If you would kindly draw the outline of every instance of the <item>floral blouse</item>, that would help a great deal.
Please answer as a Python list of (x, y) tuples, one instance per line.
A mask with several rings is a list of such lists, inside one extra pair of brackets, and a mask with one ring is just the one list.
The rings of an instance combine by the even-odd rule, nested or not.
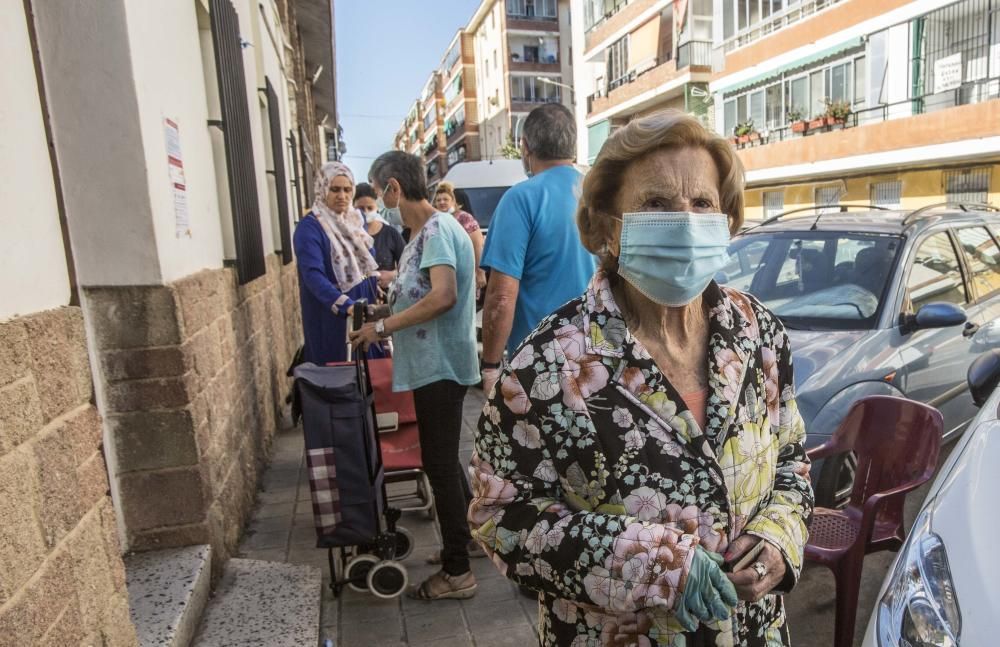
[(786, 333), (775, 317), (750, 296), (712, 283), (706, 295), (710, 304), (709, 389), (705, 429), (700, 428), (682, 399), (628, 328), (613, 298), (607, 278), (599, 270), (585, 294), (546, 318), (510, 359), (480, 418), (472, 469), (475, 495), (468, 515), (476, 537), (505, 576), (540, 593), (540, 633), (543, 646), (772, 646), (790, 644), (781, 597), (772, 594), (755, 603), (740, 602), (732, 620), (702, 624), (695, 633), (685, 633), (672, 614), (684, 586), (696, 545), (720, 554), (742, 533), (760, 536), (775, 545), (785, 558), (788, 573), (778, 589), (789, 591), (799, 576), (814, 497), (808, 478), (809, 461), (803, 449), (804, 427), (794, 399), (791, 358)]

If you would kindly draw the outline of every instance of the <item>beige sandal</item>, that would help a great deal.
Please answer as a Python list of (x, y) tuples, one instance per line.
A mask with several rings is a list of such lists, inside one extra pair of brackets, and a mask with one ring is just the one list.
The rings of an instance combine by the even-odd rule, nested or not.
[(428, 601), (447, 599), (468, 599), (474, 596), (477, 588), (477, 584), (471, 571), (455, 576), (449, 575), (442, 570), (428, 577), (422, 584), (408, 591), (408, 596), (413, 599)]

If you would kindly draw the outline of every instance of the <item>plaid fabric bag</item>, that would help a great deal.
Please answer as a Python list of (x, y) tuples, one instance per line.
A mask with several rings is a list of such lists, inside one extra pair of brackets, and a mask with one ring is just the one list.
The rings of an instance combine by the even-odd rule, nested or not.
[(301, 410), (318, 547), (347, 546), (373, 542), (379, 530), (379, 519), (383, 513), (382, 484), (384, 477), (378, 454), (375, 423), (372, 417), (372, 393), (366, 393), (360, 368), (353, 363), (335, 366), (321, 366), (305, 363), (295, 368), (295, 397)]

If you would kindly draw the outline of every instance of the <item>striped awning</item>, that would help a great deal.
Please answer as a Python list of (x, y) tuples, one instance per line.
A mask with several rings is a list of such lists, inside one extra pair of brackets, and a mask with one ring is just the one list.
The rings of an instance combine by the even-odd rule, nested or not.
[(860, 48), (863, 44), (862, 37), (856, 37), (834, 46), (818, 50), (805, 56), (766, 72), (724, 87), (716, 87), (712, 91), (727, 94), (733, 94), (774, 78), (784, 73), (797, 70), (826, 59), (831, 58), (853, 49)]

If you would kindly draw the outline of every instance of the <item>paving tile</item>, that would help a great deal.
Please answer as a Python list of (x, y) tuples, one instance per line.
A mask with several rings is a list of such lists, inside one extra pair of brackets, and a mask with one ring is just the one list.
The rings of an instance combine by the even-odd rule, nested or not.
[(473, 644), (471, 635), (466, 632), (459, 635), (445, 638), (441, 638), (426, 642), (415, 643), (411, 642), (408, 643), (409, 647), (468, 647)]
[(504, 577), (490, 559), (486, 558), (476, 558), (470, 560), (470, 566), (473, 573), (478, 581), (496, 578), (502, 578)]
[(290, 535), (290, 545), (294, 547), (315, 547), (317, 537), (315, 527), (311, 526), (303, 527), (292, 527)]
[(483, 604), (471, 604), (465, 607), (465, 613), (470, 627), (477, 633), (493, 633), (512, 626), (518, 626), (528, 623), (529, 619), (525, 614), (518, 600), (510, 599)]
[(339, 638), (338, 647), (367, 647), (397, 644), (403, 640), (403, 632), (399, 621), (395, 620), (391, 622), (367, 623), (341, 623), (338, 630)]
[(365, 602), (361, 604), (342, 604), (340, 610), (341, 622), (346, 623), (371, 622), (380, 622), (398, 619), (401, 615), (399, 598), (388, 600), (378, 598), (372, 595), (364, 594)]
[(294, 513), (294, 502), (281, 502), (270, 504), (260, 503), (252, 516), (256, 520), (277, 517), (287, 517), (290, 521)]
[(291, 487), (284, 487), (266, 491), (259, 491), (258, 498), (262, 505), (288, 502), (293, 504), (296, 500), (298, 486)]
[(276, 517), (255, 518), (247, 525), (247, 533), (269, 533), (282, 531), (287, 532), (292, 525), (292, 517), (288, 516), (274, 516)]
[(407, 641), (411, 643), (428, 642), (463, 634), (467, 631), (459, 601), (447, 600), (433, 601), (423, 603), (432, 608), (426, 613), (414, 616), (406, 615), (404, 619)]
[(251, 533), (247, 533), (240, 546), (241, 550), (245, 552), (267, 549), (283, 549), (287, 547), (289, 531), (287, 529), (273, 532)]
[(469, 604), (475, 605), (505, 600), (515, 600), (520, 594), (515, 585), (505, 578), (491, 578), (483, 580), (477, 580), (478, 587), (475, 597), (467, 601), (463, 601), (463, 605)]
[(520, 625), (507, 627), (500, 631), (490, 632), (478, 632), (474, 626), (472, 631), (474, 643), (477, 647), (527, 647), (538, 644), (538, 639), (532, 627), (526, 622)]

